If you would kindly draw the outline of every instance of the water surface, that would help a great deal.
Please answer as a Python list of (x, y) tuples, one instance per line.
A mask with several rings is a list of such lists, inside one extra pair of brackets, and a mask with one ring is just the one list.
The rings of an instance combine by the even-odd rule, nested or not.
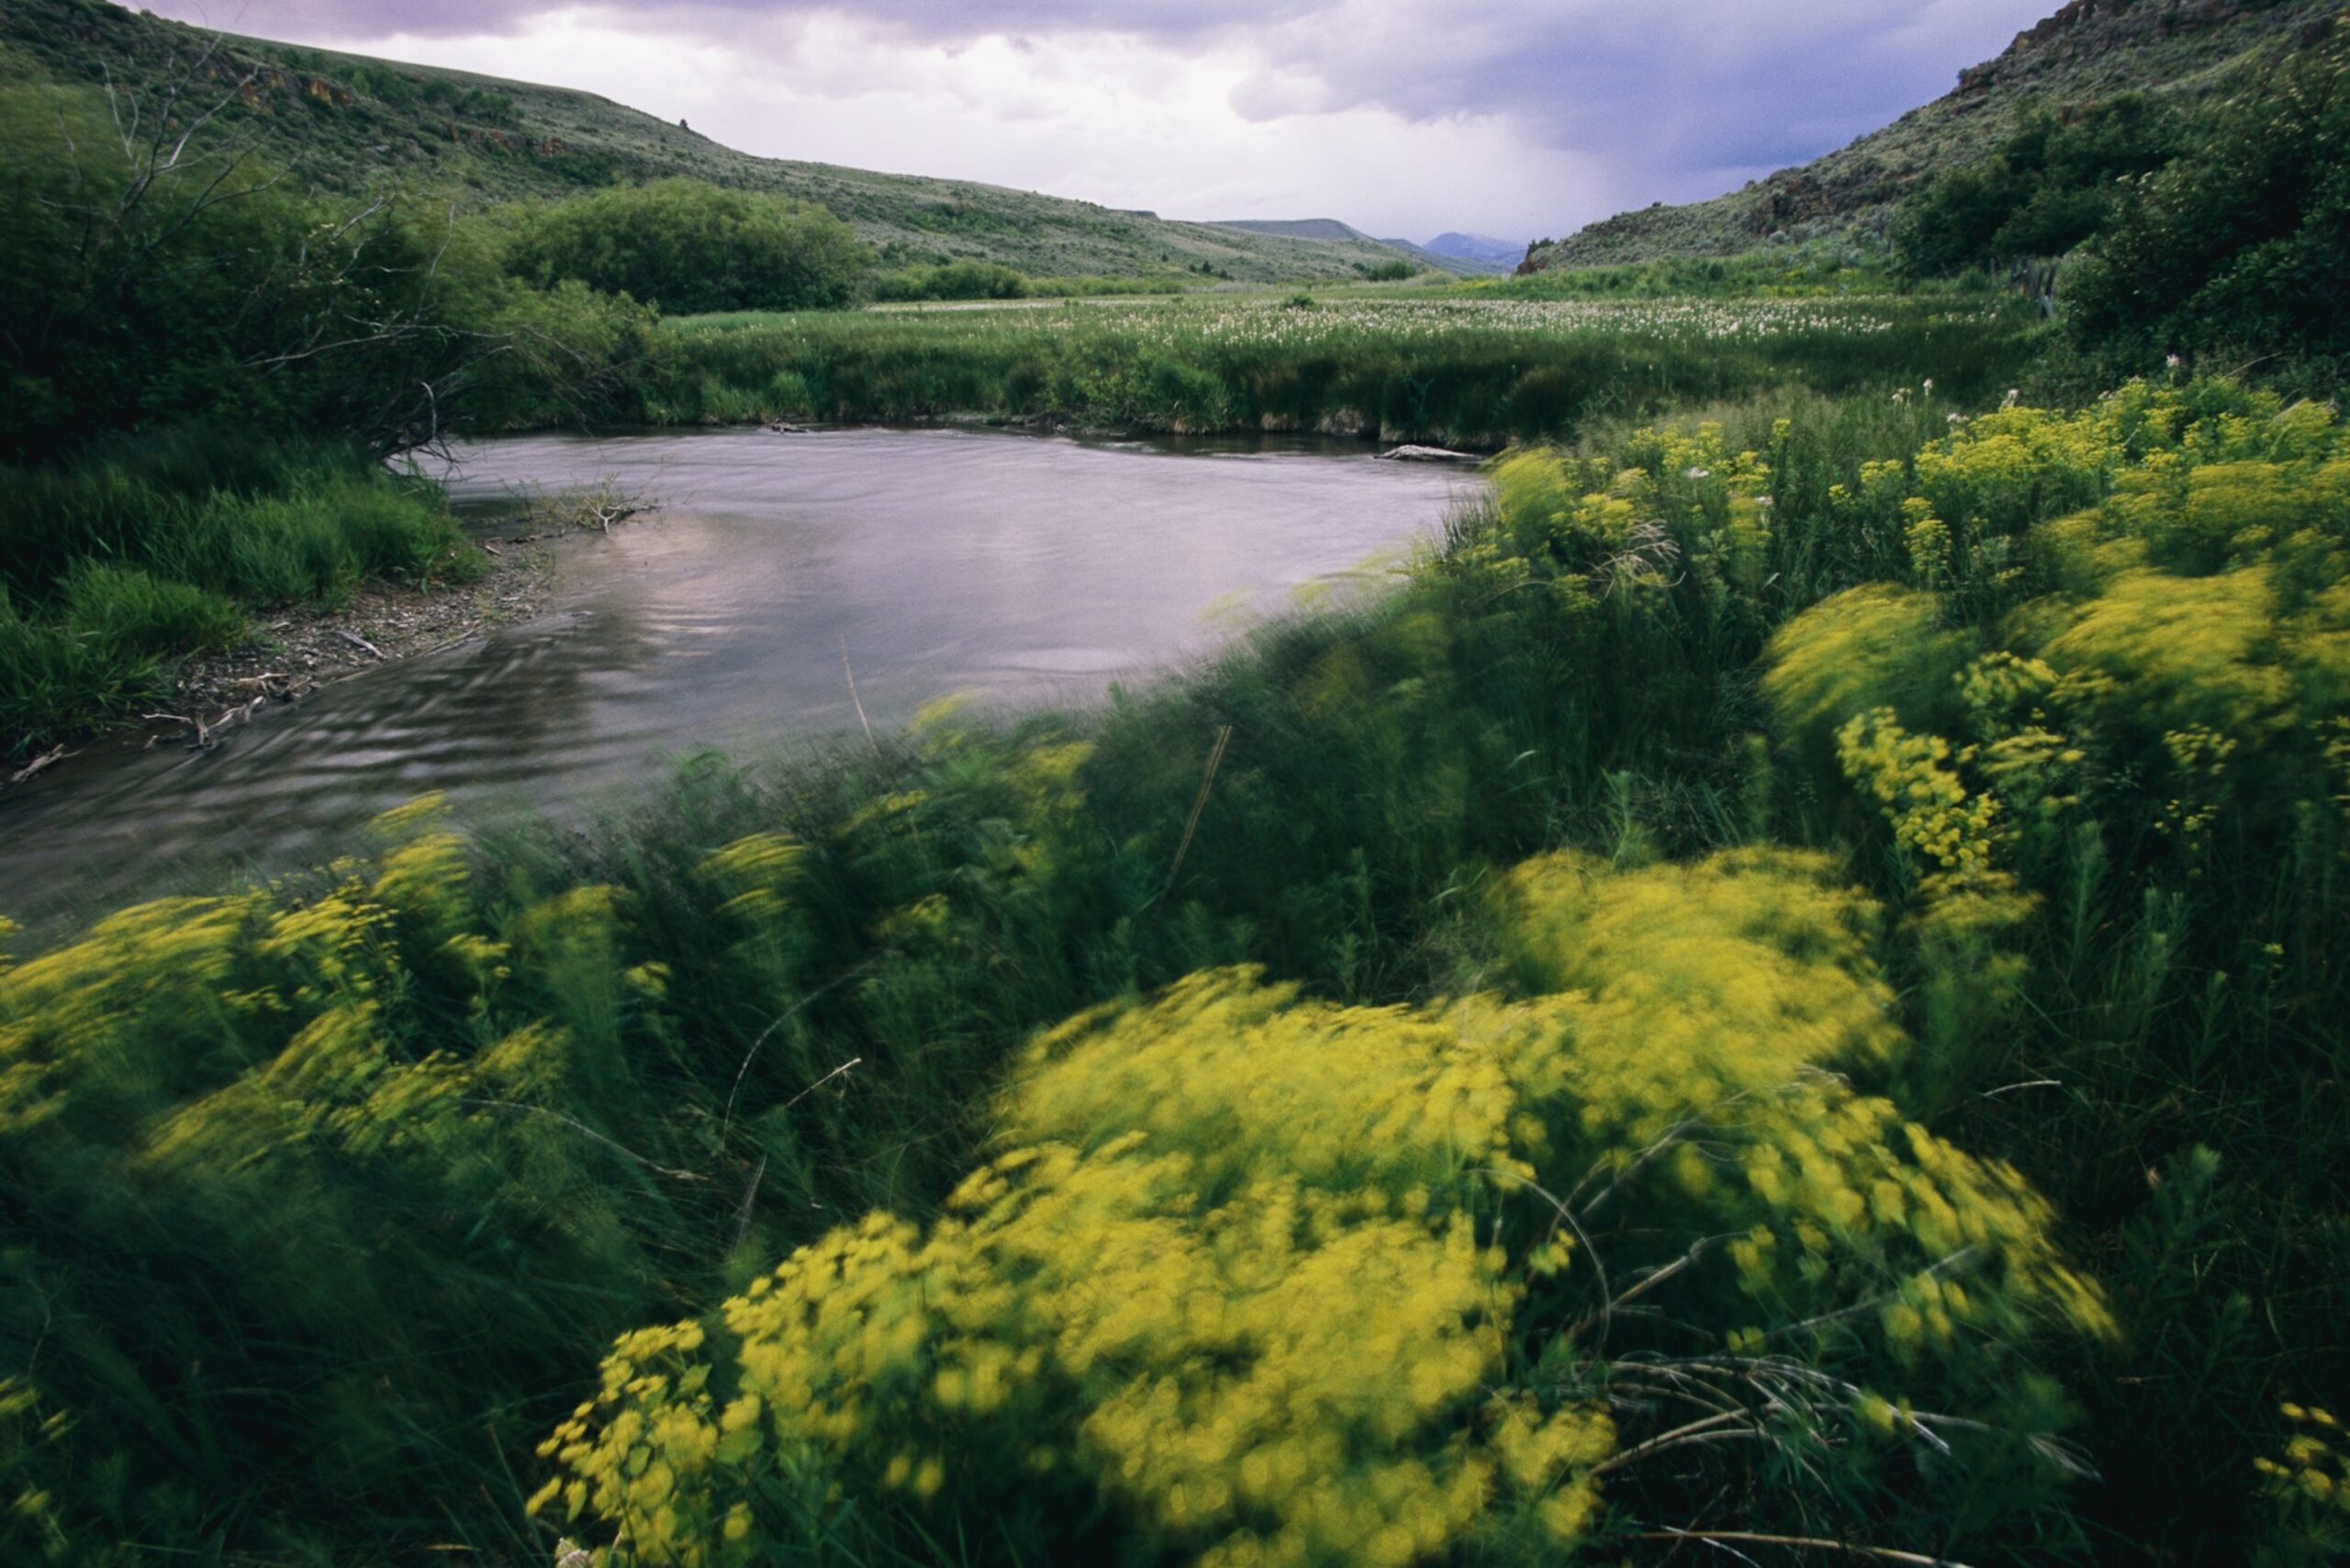
[(427, 790), (447, 790), (469, 817), (518, 809), (578, 812), (695, 745), (757, 752), (856, 726), (843, 653), (871, 723), (894, 727), (932, 698), (962, 693), (986, 702), (1080, 701), (1208, 649), (1250, 618), (1276, 611), (1301, 584), (1364, 582), (1430, 534), (1471, 479), (1456, 472), (1377, 462), (1360, 450), (1086, 442), (988, 431), (858, 430), (784, 435), (753, 431), (597, 438), (538, 436), (488, 442), (464, 451), (450, 486), (461, 504), (605, 480), (661, 503), (656, 512), (562, 545), (557, 589), (546, 614), (461, 646), (374, 670), (263, 714), (206, 754), (128, 741), (95, 745), (0, 799), (0, 913), (39, 921), (218, 877), (224, 866), (274, 870), (349, 848), (355, 823)]

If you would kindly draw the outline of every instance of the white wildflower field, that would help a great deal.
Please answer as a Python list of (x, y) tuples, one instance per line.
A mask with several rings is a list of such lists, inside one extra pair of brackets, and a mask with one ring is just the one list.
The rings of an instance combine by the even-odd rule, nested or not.
[(915, 419), (969, 414), (1016, 420), (1192, 431), (1306, 430), (1487, 445), (1571, 434), (1591, 414), (1639, 414), (1682, 397), (1738, 397), (1764, 387), (1801, 386), (1833, 394), (1880, 386), (1888, 395), (1930, 364), (1954, 396), (1996, 395), (2031, 327), (1996, 298), (1896, 297), (1578, 299), (1362, 295), (1343, 291), (1326, 296), (1259, 294), (977, 305), (928, 309), (710, 315), (670, 321), (662, 329), (663, 393), (653, 411), (666, 422), (731, 422), (764, 418)]

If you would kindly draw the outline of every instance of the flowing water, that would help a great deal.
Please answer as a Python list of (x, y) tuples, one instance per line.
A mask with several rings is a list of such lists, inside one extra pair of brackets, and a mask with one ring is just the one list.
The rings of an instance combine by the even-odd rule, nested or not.
[(959, 693), (988, 702), (1081, 701), (1207, 649), (1305, 584), (1364, 582), (1402, 559), (1473, 486), (1469, 476), (1294, 443), (1244, 446), (1089, 442), (984, 431), (857, 430), (783, 435), (761, 431), (501, 439), (467, 449), (449, 484), (460, 504), (487, 503), (527, 485), (552, 489), (606, 481), (659, 502), (658, 511), (561, 545), (556, 592), (545, 614), (450, 650), (386, 666), (263, 713), (207, 754), (126, 741), (95, 746), (0, 798), (0, 913), (41, 922), (216, 879), (228, 868), (278, 870), (349, 847), (357, 823), (423, 792), (445, 790), (469, 818), (520, 809), (571, 813), (705, 744), (752, 754), (856, 727), (845, 657), (869, 722), (898, 726), (927, 700)]

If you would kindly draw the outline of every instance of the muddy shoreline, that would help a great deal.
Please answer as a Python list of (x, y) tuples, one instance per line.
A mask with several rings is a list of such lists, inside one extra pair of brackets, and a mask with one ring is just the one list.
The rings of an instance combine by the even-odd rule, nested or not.
[(528, 620), (543, 610), (555, 587), (554, 534), (477, 540), (490, 569), (475, 582), (455, 586), (374, 581), (364, 584), (338, 605), (297, 605), (255, 613), (251, 635), (236, 647), (184, 660), (170, 693), (160, 696), (140, 715), (92, 728), (0, 775), (0, 790), (26, 782), (84, 747), (148, 731), (148, 745), (180, 744), (209, 748), (219, 734), (272, 706), (299, 702), (327, 686), (390, 664), (458, 646), (503, 625)]
[(553, 588), (553, 555), (545, 544), (498, 543), (489, 558), (490, 572), (474, 582), (453, 588), (380, 582), (366, 584), (337, 607), (297, 606), (257, 620), (253, 636), (235, 649), (192, 657), (182, 666), (169, 707), (174, 713), (201, 713), (241, 706), (261, 694), (274, 700), (296, 700), (330, 682), (395, 661), (454, 646), (499, 625), (528, 618), (543, 607)]

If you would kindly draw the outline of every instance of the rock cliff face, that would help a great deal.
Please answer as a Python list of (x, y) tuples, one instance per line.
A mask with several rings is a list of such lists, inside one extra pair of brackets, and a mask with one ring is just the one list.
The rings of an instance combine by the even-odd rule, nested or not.
[(1963, 71), (1954, 91), (1836, 152), (1707, 202), (1624, 212), (1529, 254), (1519, 272), (1648, 260), (1669, 255), (1724, 255), (1799, 240), (1880, 235), (1899, 196), (1930, 173), (1986, 154), (2031, 106), (2070, 111), (2132, 89), (2188, 95), (2217, 90), (2290, 50), (2325, 37), (2342, 8), (2342, 0), (2074, 0), (2022, 34), (1998, 58)]

